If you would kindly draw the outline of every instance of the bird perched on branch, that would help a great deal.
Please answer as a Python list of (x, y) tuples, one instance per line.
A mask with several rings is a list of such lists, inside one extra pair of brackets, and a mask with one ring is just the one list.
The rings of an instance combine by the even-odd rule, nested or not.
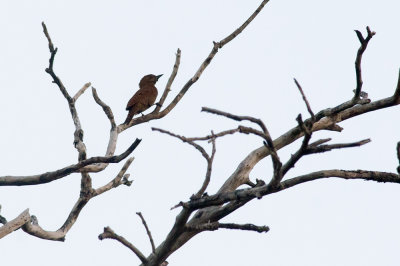
[(125, 121), (124, 124), (128, 124), (130, 122), (134, 115), (141, 113), (146, 110), (153, 105), (157, 97), (158, 93), (157, 89), (155, 85), (158, 80), (162, 75), (156, 75), (151, 74), (144, 76), (141, 80), (139, 84), (139, 89), (133, 96), (129, 101), (126, 108), (129, 112)]

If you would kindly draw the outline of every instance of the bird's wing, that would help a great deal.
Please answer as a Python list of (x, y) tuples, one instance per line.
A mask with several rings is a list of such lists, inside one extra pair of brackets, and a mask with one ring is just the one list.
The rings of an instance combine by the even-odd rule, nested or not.
[(143, 90), (138, 90), (132, 97), (128, 102), (126, 108), (126, 110), (128, 110), (132, 108), (133, 106), (139, 102), (142, 97), (143, 99)]

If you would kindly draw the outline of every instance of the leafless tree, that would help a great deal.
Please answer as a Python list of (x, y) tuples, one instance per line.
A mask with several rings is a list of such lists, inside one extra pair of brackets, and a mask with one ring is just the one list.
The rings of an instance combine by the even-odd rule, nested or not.
[[(327, 144), (331, 139), (319, 139), (311, 142), (313, 133), (321, 130), (341, 132), (340, 122), (377, 110), (394, 106), (400, 104), (400, 78), (392, 96), (375, 101), (371, 101), (362, 89), (363, 84), (361, 67), (362, 57), (375, 33), (367, 27), (366, 37), (360, 31), (356, 31), (360, 46), (355, 57), (356, 87), (352, 98), (333, 107), (314, 112), (299, 82), (294, 80), (307, 108), (309, 117), (304, 120), (300, 113), (296, 119), (298, 125), (273, 140), (263, 120), (254, 117), (238, 115), (206, 107), (202, 111), (240, 122), (249, 120), (254, 127), (239, 125), (235, 128), (199, 137), (187, 137), (159, 128), (152, 129), (178, 139), (198, 150), (207, 163), (203, 185), (191, 196), (190, 200), (180, 202), (171, 208), (181, 209), (172, 228), (162, 243), (156, 246), (149, 228), (142, 214), (137, 213), (144, 225), (152, 248), (151, 254), (145, 255), (131, 243), (108, 227), (99, 235), (99, 239), (114, 239), (127, 247), (135, 253), (143, 265), (167, 265), (166, 259), (194, 236), (204, 231), (211, 231), (223, 228), (253, 231), (261, 233), (270, 231), (268, 227), (251, 224), (221, 223), (220, 220), (239, 209), (254, 199), (261, 199), (265, 196), (307, 182), (323, 178), (361, 179), (382, 182), (400, 183), (400, 165), (396, 173), (362, 170), (325, 169), (290, 178), (285, 178), (287, 173), (306, 155), (328, 152), (336, 149), (356, 147), (370, 143), (369, 139), (347, 143)], [(91, 199), (121, 185), (131, 186), (127, 171), (134, 158), (131, 154), (140, 143), (141, 139), (136, 139), (126, 151), (119, 155), (115, 155), (118, 136), (136, 125), (165, 117), (181, 100), (193, 84), (197, 82), (218, 51), (242, 32), (254, 19), (269, 1), (264, 0), (247, 20), (242, 25), (221, 41), (213, 43), (212, 49), (197, 71), (186, 83), (175, 97), (166, 105), (166, 101), (179, 68), (181, 51), (177, 50), (175, 61), (170, 77), (159, 101), (153, 111), (146, 115), (135, 118), (128, 124), (116, 124), (111, 108), (100, 99), (95, 88), (88, 82), (74, 96), (70, 94), (53, 67), (57, 52), (46, 26), (42, 24), (44, 33), (47, 39), (50, 53), (49, 65), (46, 70), (67, 101), (75, 128), (74, 137), (74, 146), (78, 153), (78, 160), (76, 164), (66, 166), (58, 170), (30, 176), (0, 176), (0, 186), (24, 186), (45, 184), (78, 172), (81, 176), (81, 186), (80, 195), (65, 221), (57, 231), (47, 231), (40, 226), (37, 218), (26, 210), (13, 220), (8, 221), (1, 215), (0, 239), (19, 228), (31, 235), (47, 240), (64, 241), (66, 235), (77, 220), (81, 211)], [(210, 182), (217, 139), (237, 133), (257, 135), (263, 145), (248, 154), (225, 181), (216, 194), (208, 195), (206, 191)], [(110, 134), (105, 156), (100, 156), (87, 158), (83, 131), (75, 104), (79, 98), (90, 86), (94, 100), (103, 110), (110, 123)], [(114, 178), (99, 188), (92, 187), (91, 175), (104, 170), (111, 163), (119, 163), (128, 158)], [(268, 156), (272, 159), (273, 170), (268, 179), (262, 180), (250, 180), (249, 176), (255, 165)], [(278, 152), (281, 148), (291, 145), (294, 141), (303, 138), (300, 147), (294, 148), (292, 156), (284, 163), (280, 158)], [(211, 143), (212, 148), (209, 154), (200, 143)], [(396, 146), (398, 159), (400, 163), (400, 142)], [(243, 185), (248, 186), (243, 189), (237, 189)]]

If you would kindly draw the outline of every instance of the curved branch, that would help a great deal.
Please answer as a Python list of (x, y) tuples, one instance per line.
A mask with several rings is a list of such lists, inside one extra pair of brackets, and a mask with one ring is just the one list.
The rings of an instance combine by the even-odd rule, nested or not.
[(127, 247), (133, 252), (137, 255), (137, 256), (142, 262), (143, 263), (147, 263), (147, 259), (146, 258), (140, 250), (138, 249), (131, 243), (123, 237), (119, 235), (118, 235), (109, 227), (105, 227), (104, 230), (104, 232), (97, 237), (101, 240), (106, 239), (112, 239), (116, 240), (122, 244)]
[(141, 141), (140, 139), (136, 139), (134, 143), (123, 153), (117, 156), (92, 157), (88, 159), (81, 161), (76, 164), (68, 166), (58, 170), (41, 174), (29, 176), (6, 176), (0, 177), (0, 186), (16, 186), (33, 185), (42, 184), (54, 181), (75, 172), (79, 172), (83, 168), (88, 165), (96, 163), (117, 163), (121, 161), (131, 154)]
[(155, 251), (155, 246), (154, 242), (150, 229), (149, 229), (145, 220), (141, 212), (136, 212), (136, 213), (140, 218), (145, 228), (147, 234), (149, 238), (149, 239), (152, 249), (153, 254)]
[(95, 88), (93, 86), (92, 88), (92, 94), (94, 99), (97, 104), (101, 106), (103, 110), (110, 122), (111, 126), (111, 130), (115, 130), (116, 126), (113, 113), (110, 107), (100, 99)]

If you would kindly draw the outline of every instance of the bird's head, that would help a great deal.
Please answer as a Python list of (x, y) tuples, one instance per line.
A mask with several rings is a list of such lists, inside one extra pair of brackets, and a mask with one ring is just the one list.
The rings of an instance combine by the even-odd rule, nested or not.
[(156, 75), (150, 74), (145, 76), (141, 79), (141, 80), (139, 84), (140, 87), (145, 84), (152, 84), (154, 85), (163, 74), (159, 75)]

